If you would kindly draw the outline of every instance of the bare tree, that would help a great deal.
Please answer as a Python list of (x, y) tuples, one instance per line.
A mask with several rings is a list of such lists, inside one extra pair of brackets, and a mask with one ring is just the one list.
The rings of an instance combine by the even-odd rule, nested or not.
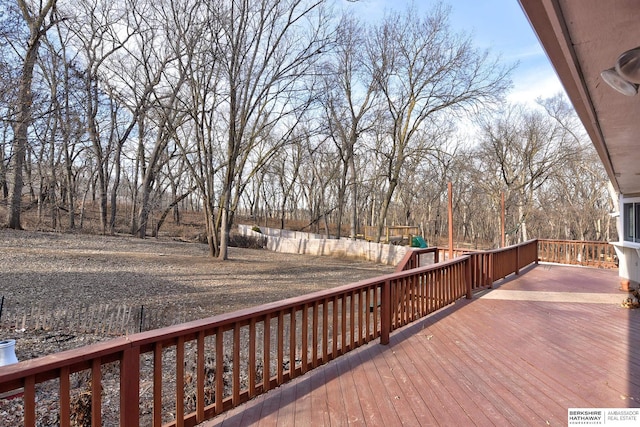
[[(537, 230), (539, 235), (547, 235), (558, 238), (585, 240), (610, 240), (611, 222), (610, 212), (617, 212), (618, 195), (611, 197), (609, 189), (611, 185), (593, 147), (590, 143), (583, 127), (565, 96), (559, 94), (547, 99), (538, 99), (539, 104), (560, 130), (566, 134), (576, 147), (570, 151), (563, 166), (552, 176), (550, 184), (543, 187), (541, 197), (545, 197), (545, 204), (541, 203)], [(549, 205), (555, 206), (554, 210), (544, 209)], [(550, 224), (556, 230), (549, 230)]]
[(18, 88), (18, 98), (16, 102), (16, 112), (13, 124), (13, 134), (12, 153), (8, 168), (8, 181), (9, 185), (7, 222), (8, 228), (21, 229), (22, 194), (23, 186), (23, 171), (28, 143), (28, 129), (32, 122), (32, 86), (34, 70), (38, 56), (41, 40), (44, 34), (56, 24), (53, 15), (57, 0), (49, 0), (42, 2), (29, 2), (25, 0), (17, 0), (21, 18), (27, 26), (26, 47), (14, 45), (13, 48), (20, 53), (22, 63)]
[(336, 32), (336, 44), (327, 65), (328, 70), (322, 100), (329, 132), (338, 152), (338, 159), (341, 165), (340, 179), (338, 187), (337, 224), (337, 238), (341, 237), (344, 210), (346, 209), (346, 196), (349, 189), (351, 196), (350, 225), (350, 237), (355, 239), (357, 233), (358, 217), (357, 200), (358, 196), (357, 183), (358, 171), (355, 166), (356, 149), (359, 138), (369, 128), (371, 120), (367, 115), (377, 100), (377, 88), (373, 74), (373, 64), (367, 62), (367, 56), (362, 48), (366, 40), (365, 26), (345, 13), (339, 22)]
[(252, 2), (246, 1), (219, 2), (217, 6), (221, 13), (220, 37), (215, 41), (220, 52), (225, 103), (222, 107), (226, 117), (227, 133), (224, 155), (224, 171), (221, 183), (222, 192), (220, 198), (220, 246), (219, 257), (225, 260), (228, 256), (227, 244), (233, 204), (237, 203), (247, 182), (241, 182), (249, 155), (269, 132), (277, 126), (285, 129), (280, 135), (289, 134), (292, 127), (300, 123), (301, 110), (308, 107), (308, 88), (302, 86), (301, 79), (311, 71), (311, 67), (325, 48), (328, 40), (324, 34), (325, 20), (322, 10), (323, 0), (261, 0)]
[(76, 211), (78, 167), (75, 160), (85, 148), (82, 142), (82, 136), (86, 127), (80, 95), (84, 86), (82, 75), (77, 66), (77, 54), (70, 41), (72, 35), (65, 31), (62, 25), (57, 25), (56, 30), (56, 39), (48, 43), (50, 51), (55, 53), (58, 58), (56, 67), (52, 70), (51, 85), (60, 86), (59, 95), (51, 97), (52, 106), (50, 111), (56, 120), (60, 135), (60, 148), (64, 172), (59, 180), (61, 202), (65, 202), (68, 219), (68, 229), (76, 229)]
[(488, 120), (483, 126), (483, 135), (477, 150), (478, 167), (494, 195), (504, 189), (506, 195), (508, 208), (512, 208), (517, 210), (513, 232), (520, 242), (529, 238), (527, 220), (535, 204), (536, 192), (552, 177), (558, 174), (565, 165), (575, 160), (580, 147), (575, 134), (544, 112), (519, 105), (513, 105), (508, 107), (499, 114)]
[(330, 234), (329, 223), (329, 215), (337, 209), (337, 200), (332, 197), (336, 193), (337, 187), (336, 182), (341, 170), (339, 162), (336, 162), (336, 158), (335, 154), (331, 149), (331, 144), (327, 139), (310, 141), (306, 146), (310, 161), (307, 170), (301, 173), (301, 178), (303, 187), (302, 191), (307, 201), (309, 208), (309, 222), (307, 226), (312, 228), (318, 234), (321, 230), (321, 225), (324, 229), (324, 234), (328, 236)]
[[(38, 207), (38, 224), (45, 220), (44, 211), (48, 206), (50, 226), (54, 229), (58, 229), (60, 221), (57, 197), (59, 167), (61, 163), (60, 152), (57, 148), (57, 142), (59, 138), (61, 124), (56, 114), (49, 114), (57, 109), (58, 89), (64, 90), (59, 81), (59, 74), (61, 58), (52, 43), (44, 36), (43, 43), (46, 48), (46, 54), (40, 54), (37, 64), (40, 71), (41, 86), (45, 86), (48, 91), (47, 95), (41, 94), (42, 99), (38, 103), (41, 108), (35, 107), (36, 114), (41, 120), (34, 120), (33, 126), (35, 138), (31, 145), (36, 153), (36, 165), (39, 182), (37, 186), (38, 195), (37, 199)], [(40, 144), (37, 148), (36, 140)]]
[(0, 17), (0, 50), (0, 115), (3, 119), (0, 126), (2, 126), (0, 144), (0, 154), (1, 158), (0, 167), (0, 185), (2, 198), (6, 200), (9, 193), (7, 178), (7, 173), (8, 166), (11, 156), (11, 150), (13, 135), (11, 126), (13, 117), (16, 109), (14, 100), (17, 99), (18, 92), (15, 83), (19, 78), (19, 69), (15, 65), (17, 61), (17, 56), (10, 48), (16, 35), (20, 34), (18, 15), (17, 13), (10, 14), (6, 13)]
[(196, 191), (202, 201), (205, 229), (211, 257), (219, 254), (219, 232), (215, 223), (218, 191), (216, 181), (222, 165), (223, 157), (220, 147), (223, 131), (219, 123), (224, 121), (220, 107), (223, 103), (219, 87), (222, 70), (218, 63), (220, 54), (216, 41), (220, 36), (221, 20), (216, 2), (192, 2), (190, 6), (195, 13), (177, 26), (184, 48), (182, 54), (177, 57), (176, 62), (180, 75), (185, 77), (185, 92), (180, 99), (180, 107), (188, 116), (183, 125), (175, 129), (176, 133), (174, 141), (179, 149), (185, 166), (190, 173), (194, 185), (185, 192)]
[(279, 152), (270, 163), (269, 172), (274, 175), (274, 180), (278, 183), (279, 203), (280, 225), (281, 230), (285, 228), (285, 220), (287, 216), (287, 208), (297, 183), (305, 152), (303, 144), (292, 144), (291, 146), (284, 149), (279, 150)]
[[(74, 36), (73, 41), (80, 55), (78, 59), (78, 68), (82, 70), (82, 78), (84, 82), (84, 103), (88, 137), (95, 157), (99, 198), (100, 224), (103, 235), (109, 230), (108, 213), (108, 193), (110, 180), (111, 156), (114, 148), (117, 123), (113, 121), (117, 117), (112, 114), (113, 104), (106, 87), (104, 70), (106, 61), (124, 47), (137, 29), (130, 26), (116, 26), (126, 21), (128, 10), (109, 1), (99, 0), (81, 0), (70, 13), (76, 13), (75, 19), (69, 22), (68, 29)], [(111, 104), (110, 109), (103, 106)], [(109, 119), (113, 120), (107, 125), (100, 122), (109, 123)]]
[(487, 53), (474, 48), (470, 39), (453, 33), (448, 24), (449, 9), (437, 4), (426, 16), (420, 16), (410, 7), (403, 15), (391, 14), (374, 31), (367, 45), (371, 63), (375, 65), (374, 72), (379, 89), (383, 95), (385, 106), (383, 113), (387, 128), (385, 132), (382, 170), (387, 182), (379, 212), (378, 239), (382, 231), (383, 223), (407, 160), (411, 155), (431, 148), (420, 144), (428, 141), (436, 144), (441, 123), (453, 116), (472, 111), (482, 105), (497, 101), (510, 84), (507, 77), (510, 70), (498, 65), (496, 61), (491, 61)]

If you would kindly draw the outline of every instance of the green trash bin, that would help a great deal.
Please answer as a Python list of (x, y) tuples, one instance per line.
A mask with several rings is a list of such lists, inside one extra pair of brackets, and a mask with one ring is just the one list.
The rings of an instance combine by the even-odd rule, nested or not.
[(413, 236), (411, 242), (411, 247), (424, 248), (428, 248), (428, 244), (427, 243), (422, 236)]

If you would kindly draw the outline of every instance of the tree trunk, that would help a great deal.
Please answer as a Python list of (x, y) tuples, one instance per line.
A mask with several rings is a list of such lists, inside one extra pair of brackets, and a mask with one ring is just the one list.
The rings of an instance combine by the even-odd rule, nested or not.
[(139, 226), (136, 234), (137, 234), (139, 238), (146, 238), (146, 230), (150, 212), (150, 197), (153, 185), (153, 177), (151, 173), (147, 173), (144, 179), (142, 187), (142, 199), (140, 205), (140, 211), (138, 217), (138, 222)]
[(101, 140), (98, 129), (97, 118), (98, 106), (99, 102), (98, 98), (97, 77), (93, 76), (89, 72), (86, 78), (86, 88), (87, 100), (86, 109), (88, 122), (87, 127), (95, 158), (98, 175), (98, 180), (97, 184), (99, 193), (99, 212), (101, 232), (103, 235), (107, 233), (108, 226), (107, 217), (107, 210), (108, 196), (107, 192), (108, 184), (108, 156), (103, 149)]
[(348, 162), (342, 161), (342, 168), (340, 176), (340, 181), (338, 189), (337, 202), (337, 216), (336, 220), (337, 230), (336, 236), (339, 240), (342, 236), (342, 224), (346, 202), (346, 196), (347, 180), (349, 165), (348, 167)]
[(121, 175), (121, 156), (122, 144), (118, 144), (116, 148), (114, 159), (114, 164), (115, 168), (114, 173), (114, 181), (111, 189), (110, 202), (111, 206), (110, 211), (109, 228), (109, 232), (111, 235), (115, 234), (116, 223), (117, 207), (117, 192), (119, 187)]
[(67, 149), (65, 147), (66, 178), (67, 184), (67, 201), (69, 224), (69, 229), (73, 230), (76, 228), (75, 221), (75, 183), (71, 161), (68, 155)]
[(524, 207), (521, 202), (518, 208), (518, 212), (520, 219), (521, 224), (520, 229), (520, 233), (521, 237), (520, 242), (524, 242), (528, 240), (527, 227), (526, 214), (524, 208)]
[(218, 234), (215, 226), (214, 215), (214, 211), (212, 207), (212, 200), (206, 199), (204, 201), (205, 222), (205, 226), (207, 237), (207, 241), (209, 248), (210, 256), (214, 257), (218, 256), (219, 252), (218, 242), (217, 238)]
[(354, 156), (351, 156), (350, 162), (351, 172), (351, 190), (352, 204), (351, 208), (350, 229), (350, 235), (351, 239), (355, 240), (357, 236), (358, 232), (358, 209), (357, 204), (358, 198), (357, 192), (356, 173)]
[(221, 205), (220, 235), (220, 241), (218, 258), (222, 260), (228, 260), (228, 255), (229, 225), (229, 209), (230, 205), (231, 191), (228, 185), (224, 192), (223, 199)]
[(180, 196), (177, 196), (174, 191), (174, 199), (164, 211), (161, 216), (155, 228), (152, 236), (157, 238), (160, 229), (169, 213), (177, 207), (179, 203), (191, 194), (198, 186), (194, 186), (186, 192)]
[(394, 192), (397, 186), (397, 179), (391, 179), (389, 183), (389, 187), (382, 202), (379, 212), (378, 222), (376, 234), (376, 242), (379, 243), (381, 238), (383, 229), (386, 222), (385, 222), (391, 202)]
[(10, 160), (8, 170), (8, 196), (7, 227), (14, 229), (21, 229), (22, 193), (24, 182), (23, 177), (28, 141), (28, 128), (31, 124), (32, 94), (31, 89), (33, 78), (33, 73), (37, 58), (40, 41), (40, 26), (30, 21), (30, 38), (22, 69), (19, 85), (18, 106), (17, 118), (14, 127), (13, 155)]
[(141, 169), (143, 174), (146, 173), (144, 154), (144, 142), (145, 122), (144, 117), (140, 117), (138, 124), (138, 153), (136, 157), (135, 166), (132, 179), (133, 180), (132, 187), (132, 191), (131, 224), (130, 233), (135, 236), (138, 232), (138, 196), (139, 192), (138, 183)]

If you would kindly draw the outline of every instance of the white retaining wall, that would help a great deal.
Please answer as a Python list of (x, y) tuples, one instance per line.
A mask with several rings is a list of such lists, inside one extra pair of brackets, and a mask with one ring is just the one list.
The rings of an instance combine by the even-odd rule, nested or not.
[(238, 225), (238, 231), (241, 235), (266, 238), (267, 242), (267, 249), (278, 252), (353, 258), (362, 259), (390, 265), (398, 265), (407, 252), (407, 247), (376, 243), (363, 240), (339, 239), (327, 239), (326, 237), (311, 233), (305, 233), (261, 227), (262, 233), (254, 232), (249, 225)]
[[(304, 239), (308, 240), (317, 239), (325, 239), (328, 237), (326, 235), (304, 232), (287, 230), (272, 228), (264, 227), (260, 227), (262, 234), (272, 237), (277, 237), (302, 240)], [(251, 231), (251, 227), (244, 225), (237, 226), (247, 228)]]

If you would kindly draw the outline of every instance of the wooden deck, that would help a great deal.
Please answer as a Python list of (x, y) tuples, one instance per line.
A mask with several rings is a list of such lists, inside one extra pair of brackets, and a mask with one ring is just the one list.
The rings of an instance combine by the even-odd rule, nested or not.
[(504, 425), (524, 426), (567, 425), (567, 408), (604, 407), (640, 407), (640, 311), (621, 308), (620, 303), (626, 295), (618, 290), (617, 271), (540, 264), (526, 269), (520, 275), (497, 283), (496, 289), (478, 294), (471, 300), (463, 300), (426, 318), (393, 333), (388, 347), (373, 342), (211, 420), (200, 426), (340, 426), (349, 424), (387, 427), (404, 424), (417, 426)]

